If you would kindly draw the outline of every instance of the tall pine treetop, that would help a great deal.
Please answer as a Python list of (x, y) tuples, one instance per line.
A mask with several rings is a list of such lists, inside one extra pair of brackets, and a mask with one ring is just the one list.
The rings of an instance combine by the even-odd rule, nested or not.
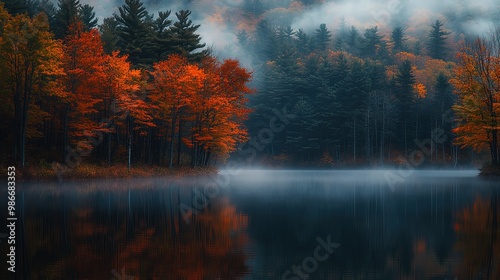
[(446, 41), (447, 37), (450, 33), (443, 30), (443, 24), (440, 20), (436, 20), (434, 24), (431, 25), (432, 29), (429, 34), (429, 39), (427, 48), (430, 56), (435, 59), (440, 59), (444, 60), (446, 57), (447, 48), (446, 47)]
[(153, 32), (151, 18), (140, 0), (125, 0), (125, 4), (119, 8), (119, 14), (115, 14), (114, 17), (117, 22), (118, 48), (119, 46), (121, 52), (129, 55), (129, 59), (132, 64), (137, 66), (139, 64), (146, 64), (149, 62), (146, 58), (148, 55), (146, 50)]
[(76, 21), (80, 20), (79, 15), (80, 4), (78, 0), (59, 0), (58, 5), (58, 10), (56, 13), (54, 21), (54, 31), (56, 38), (60, 39), (65, 37), (68, 33), (69, 27), (72, 24)]
[(324, 24), (320, 24), (319, 28), (315, 30), (315, 39), (316, 47), (321, 51), (325, 51), (327, 48), (332, 36), (331, 33), (326, 26), (326, 24), (322, 23)]
[(393, 54), (406, 50), (405, 42), (407, 39), (405, 35), (404, 29), (401, 27), (395, 27), (392, 31), (391, 36), (391, 40), (393, 44)]
[(155, 38), (154, 42), (155, 46), (155, 54), (158, 60), (165, 59), (170, 54), (173, 45), (172, 40), (172, 33), (170, 29), (172, 22), (169, 17), (172, 11), (168, 10), (166, 11), (160, 11), (157, 18), (155, 20), (153, 25)]
[(5, 9), (12, 15), (22, 14), (28, 12), (28, 3), (24, 0), (2, 0), (1, 2), (5, 3), (4, 4)]
[(200, 43), (201, 39), (200, 35), (195, 33), (201, 25), (194, 25), (192, 21), (189, 18), (191, 11), (187, 10), (182, 10), (175, 13), (177, 20), (171, 28), (172, 33), (175, 46), (174, 47), (174, 51), (179, 54), (183, 55), (187, 57), (190, 62), (199, 61), (209, 54), (207, 50), (203, 50), (199, 52), (193, 52), (196, 50), (204, 48), (206, 44)]
[(87, 4), (85, 4), (79, 8), (79, 16), (83, 23), (86, 30), (89, 30), (94, 28), (97, 27), (98, 20), (95, 16), (94, 8), (91, 6)]

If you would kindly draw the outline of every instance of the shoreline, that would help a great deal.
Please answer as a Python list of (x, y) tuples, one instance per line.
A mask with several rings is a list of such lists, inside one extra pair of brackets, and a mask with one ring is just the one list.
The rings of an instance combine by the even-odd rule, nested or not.
[[(109, 166), (96, 164), (82, 164), (75, 168), (63, 173), (61, 177), (63, 181), (90, 180), (127, 179), (159, 177), (170, 177), (175, 178), (194, 177), (217, 174), (220, 171), (226, 169), (223, 167), (198, 167), (194, 168), (188, 167), (176, 167), (172, 168), (148, 165), (140, 165), (134, 166), (129, 170), (127, 165), (118, 164)], [(24, 168), (16, 168), (16, 173), (17, 181), (22, 182), (56, 182), (60, 181), (55, 171), (50, 166), (29, 166)], [(350, 165), (348, 166), (322, 167), (312, 168), (281, 166), (256, 166), (255, 168), (259, 170), (263, 168), (266, 170), (303, 170), (332, 171), (365, 170), (399, 170), (397, 165), (370, 166), (362, 165), (355, 166)], [(428, 170), (441, 171), (454, 170), (458, 171), (463, 170), (479, 170), (478, 178), (491, 178), (496, 179), (500, 178), (500, 167), (482, 166), (484, 167), (462, 166), (458, 166), (454, 168), (451, 166), (421, 166), (413, 170)]]
[(479, 177), (485, 178), (500, 179), (500, 166), (498, 165), (496, 165), (496, 166), (487, 164), (485, 165), (478, 170), (480, 170)]
[(23, 168), (16, 167), (16, 177), (18, 182), (58, 182), (79, 180), (110, 179), (129, 179), (133, 178), (166, 177), (182, 178), (183, 177), (193, 177), (216, 174), (218, 170), (216, 167), (198, 167), (194, 168), (188, 167), (174, 168), (146, 165), (142, 165), (132, 166), (129, 170), (127, 165), (120, 165), (122, 164), (107, 166), (108, 165), (86, 164), (82, 164), (73, 169), (67, 171), (62, 174), (60, 180), (55, 172), (51, 167), (45, 166), (30, 166)]

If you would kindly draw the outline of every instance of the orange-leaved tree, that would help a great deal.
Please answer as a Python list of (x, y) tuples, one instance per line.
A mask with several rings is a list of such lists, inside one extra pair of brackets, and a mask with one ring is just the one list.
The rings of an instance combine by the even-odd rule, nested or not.
[[(104, 83), (106, 79), (105, 62), (106, 57), (104, 53), (102, 43), (99, 32), (95, 29), (88, 31), (84, 31), (83, 22), (76, 22), (69, 26), (69, 33), (64, 39), (64, 49), (65, 55), (64, 62), (64, 66), (66, 73), (66, 80), (67, 102), (64, 114), (63, 127), (63, 150), (68, 143), (68, 135), (73, 136), (72, 140), (77, 141), (85, 137), (93, 137), (99, 132), (104, 133), (109, 131), (109, 129), (101, 125), (98, 116), (99, 111), (98, 106), (103, 101)], [(94, 148), (87, 141), (80, 141), (78, 145), (82, 145), (85, 150)]]
[[(156, 117), (168, 124), (170, 141), (169, 142), (169, 167), (173, 167), (174, 139), (177, 121), (179, 121), (183, 113), (191, 106), (196, 94), (202, 87), (205, 76), (203, 70), (196, 66), (189, 64), (187, 58), (177, 55), (170, 55), (167, 60), (154, 64), (152, 73), (153, 81), (150, 88), (151, 92), (150, 97), (154, 105), (158, 107)], [(178, 133), (182, 133), (179, 129)]]
[(191, 143), (186, 142), (193, 150), (192, 161), (193, 165), (206, 165), (212, 153), (223, 158), (235, 149), (237, 143), (247, 141), (247, 131), (243, 123), (247, 118), (250, 111), (246, 106), (246, 95), (253, 92), (247, 85), (251, 78), (251, 73), (247, 70), (239, 65), (238, 61), (229, 59), (221, 63), (210, 57), (201, 62), (206, 75), (206, 78), (203, 89), (197, 95), (192, 111), (195, 118), (192, 131)]
[(14, 158), (21, 166), (25, 166), (25, 148), (29, 121), (44, 116), (39, 109), (37, 115), (31, 115), (33, 110), (38, 108), (36, 102), (50, 95), (59, 98), (65, 94), (58, 88), (57, 80), (64, 74), (61, 67), (62, 52), (59, 42), (53, 39), (53, 34), (50, 33), (48, 21), (46, 15), (40, 14), (32, 18), (23, 14), (14, 16), (8, 15), (0, 2), (0, 87), (2, 94), (0, 101), (5, 101), (13, 105), (13, 124), (14, 134), (13, 141), (14, 145), (13, 150)]
[[(131, 165), (132, 149), (132, 136), (135, 131), (140, 131), (141, 134), (146, 134), (148, 128), (154, 126), (151, 110), (154, 106), (146, 102), (146, 94), (143, 94), (141, 85), (142, 83), (141, 71), (132, 68), (127, 56), (119, 56), (118, 52), (114, 52), (106, 58), (105, 67), (106, 77), (105, 94), (110, 102), (104, 102), (110, 106), (104, 107), (110, 122), (117, 125), (125, 126), (127, 134), (128, 165), (129, 169)], [(108, 161), (111, 161), (111, 144), (108, 142)], [(110, 135), (107, 140), (110, 142)], [(107, 126), (112, 128), (115, 126)]]
[(458, 136), (456, 139), (457, 143), (464, 147), (468, 146), (472, 147), (477, 151), (489, 149), (492, 161), (492, 165), (499, 165), (499, 147), (498, 136), (500, 128), (500, 58), (499, 49), (489, 41), (483, 38), (478, 38), (477, 40), (464, 46), (462, 51), (458, 55), (458, 65), (454, 72), (454, 77), (451, 81), (455, 88), (455, 92), (458, 97), (458, 100), (453, 108), (458, 119), (458, 126), (453, 130)]

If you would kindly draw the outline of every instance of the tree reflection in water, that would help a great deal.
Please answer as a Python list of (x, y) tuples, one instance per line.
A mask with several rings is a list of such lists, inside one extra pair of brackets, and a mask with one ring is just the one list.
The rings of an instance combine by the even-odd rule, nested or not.
[(457, 234), (456, 249), (463, 254), (463, 264), (458, 267), (458, 271), (459, 279), (500, 279), (500, 249), (498, 225), (499, 221), (499, 212), (498, 193), (494, 192), (489, 199), (477, 198), (472, 206), (461, 211), (457, 215), (455, 227)]
[(178, 208), (180, 197), (187, 195), (192, 190), (190, 186), (171, 185), (164, 188), (153, 188), (146, 184), (124, 189), (124, 182), (114, 184), (108, 184), (98, 191), (91, 185), (80, 188), (62, 190), (55, 188), (50, 192), (31, 191), (26, 196), (25, 212), (26, 258), (22, 264), (26, 269), (18, 276), (22, 279), (110, 279), (120, 277), (124, 279), (235, 279), (247, 273), (246, 258), (244, 251), (248, 238), (245, 232), (248, 222), (246, 216), (236, 212), (235, 207), (225, 198), (216, 199), (203, 211), (193, 217), (189, 225), (185, 223)]

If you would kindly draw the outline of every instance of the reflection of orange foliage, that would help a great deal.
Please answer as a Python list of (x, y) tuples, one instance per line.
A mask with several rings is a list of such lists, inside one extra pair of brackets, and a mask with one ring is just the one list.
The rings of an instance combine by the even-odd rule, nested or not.
[(418, 239), (415, 245), (415, 251), (417, 254), (421, 254), (426, 252), (427, 250), (427, 242), (425, 240), (421, 239), (419, 241)]
[[(247, 217), (236, 212), (234, 207), (225, 200), (218, 201), (211, 209), (207, 209), (195, 217), (190, 225), (183, 224), (178, 226), (176, 230), (176, 237), (172, 236), (170, 231), (166, 224), (159, 224), (154, 228), (145, 224), (136, 225), (137, 230), (134, 234), (134, 240), (127, 240), (123, 235), (118, 235), (119, 239), (114, 242), (118, 244), (127, 244), (118, 250), (115, 258), (117, 265), (126, 267), (128, 275), (140, 275), (142, 279), (167, 279), (191, 279), (233, 279), (246, 273), (245, 260), (243, 249), (248, 240), (245, 231), (248, 222)], [(176, 218), (170, 223), (185, 223)]]
[[(458, 213), (454, 227), (458, 235), (457, 241), (455, 247), (463, 254), (464, 264), (459, 267), (460, 271), (459, 276), (461, 275), (466, 279), (471, 279), (476, 278), (480, 275), (485, 279), (500, 279), (500, 252), (499, 233), (497, 226), (500, 221), (498, 214), (500, 212), (500, 208), (494, 197), (493, 202), (478, 198), (476, 200), (471, 208), (467, 208)], [(496, 222), (492, 221), (494, 216), (496, 216)]]
[[(246, 231), (248, 220), (247, 216), (237, 212), (236, 208), (228, 200), (212, 199), (209, 207), (192, 217), (190, 224), (186, 224), (179, 212), (178, 206), (169, 195), (170, 191), (156, 194), (165, 197), (166, 207), (155, 207), (159, 204), (150, 205), (152, 198), (148, 191), (138, 192), (133, 196), (131, 206), (127, 204), (126, 196), (114, 193), (119, 201), (111, 202), (109, 210), (97, 202), (102, 198), (86, 194), (63, 205), (57, 199), (56, 206), (64, 208), (65, 216), (62, 220), (62, 209), (52, 212), (48, 209), (39, 214), (36, 207), (27, 208), (26, 234), (29, 240), (27, 250), (31, 260), (30, 271), (35, 273), (34, 279), (105, 279), (118, 278), (112, 270), (123, 276), (123, 271), (135, 280), (142, 279), (236, 279), (247, 273), (245, 247), (248, 242)], [(45, 196), (37, 196), (37, 199), (49, 203)]]

